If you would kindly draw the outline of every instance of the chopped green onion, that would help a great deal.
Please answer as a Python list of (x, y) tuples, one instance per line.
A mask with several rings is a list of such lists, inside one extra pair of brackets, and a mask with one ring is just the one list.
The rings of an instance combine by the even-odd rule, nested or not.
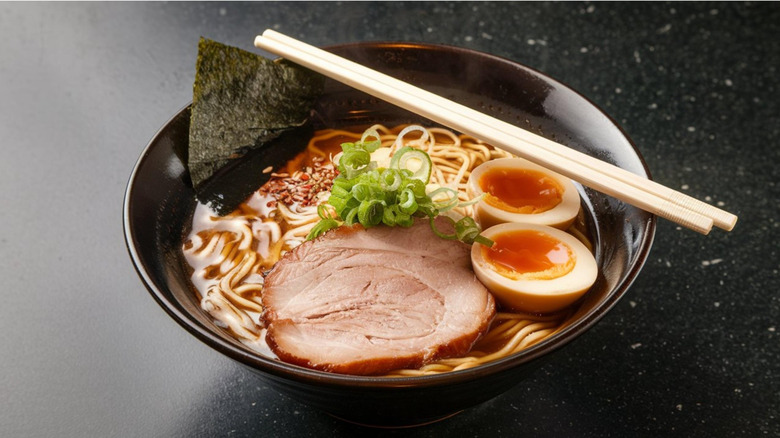
[(321, 219), (310, 231), (306, 239), (311, 240), (323, 234), (328, 230), (339, 227), (342, 223), (330, 216), (327, 208), (324, 204), (320, 204), (317, 209), (318, 215)]
[[(429, 217), (429, 222), (434, 234), (443, 239), (450, 240), (455, 240), (458, 236), (455, 234), (445, 234), (438, 230), (435, 225), (435, 220), (434, 222), (435, 217)], [(456, 222), (451, 218), (447, 216), (442, 216), (445, 218), (451, 223), (454, 228)]]
[[(446, 187), (441, 187), (429, 193), (430, 198), (432, 199), (434, 204), (440, 212), (445, 212), (450, 210), (455, 207), (460, 206), (458, 198), (458, 192), (452, 188)], [(447, 200), (436, 200), (442, 194), (447, 194)]]
[(349, 225), (353, 225), (357, 223), (355, 219), (358, 217), (359, 207), (354, 207), (348, 211), (344, 219), (344, 222)]
[(362, 202), (358, 210), (358, 219), (361, 224), (367, 228), (369, 227), (378, 225), (382, 221), (384, 214), (384, 202), (379, 200), (373, 199)]
[(429, 181), (432, 167), (432, 162), (429, 155), (425, 152), (421, 150), (407, 146), (396, 151), (391, 160), (390, 164), (390, 168), (403, 169), (407, 169), (411, 171), (408, 166), (409, 160), (415, 159), (420, 162), (420, 167), (413, 171), (412, 178), (418, 179), (426, 183)]
[[(360, 143), (362, 143), (364, 148), (370, 153), (374, 152), (377, 148), (381, 147), (381, 138), (376, 130), (377, 129), (368, 129), (362, 135)], [(366, 139), (372, 137), (376, 139), (367, 143)]]
[(334, 184), (331, 189), (331, 195), (337, 197), (341, 198), (345, 198), (348, 197), (350, 192), (351, 188), (347, 189), (340, 185)]
[(398, 198), (399, 202), (398, 203), (400, 210), (406, 213), (412, 213), (417, 210), (418, 205), (415, 199), (415, 195), (411, 189), (408, 188), (401, 192)]
[[(357, 143), (342, 143), (342, 153), (338, 163), (339, 175), (334, 179), (328, 203), (336, 213), (334, 218), (323, 204), (318, 207), (318, 214), (321, 219), (310, 231), (307, 240), (313, 239), (327, 231), (343, 224), (350, 225), (358, 223), (367, 228), (379, 225), (410, 227), (414, 222), (414, 217), (428, 217), (434, 233), (444, 239), (457, 239), (469, 244), (476, 242), (491, 246), (493, 242), (479, 235), (481, 229), (471, 217), (465, 217), (456, 222), (447, 216), (456, 231), (452, 234), (445, 234), (436, 229), (433, 221), (440, 213), (459, 206), (471, 205), (474, 201), (459, 203), (457, 191), (451, 188), (443, 187), (426, 194), (426, 186), (430, 178), (432, 163), (429, 155), (424, 151), (407, 146), (399, 149), (393, 156), (387, 169), (378, 169), (376, 162), (371, 161), (371, 154), (382, 145), (379, 135), (375, 130), (367, 130)], [(409, 169), (410, 159), (419, 162), (419, 167)], [(441, 197), (446, 194), (446, 199), (432, 199)]]
[(393, 191), (397, 190), (400, 186), (403, 180), (401, 173), (396, 169), (392, 169), (388, 168), (383, 170), (381, 178), (383, 184), (383, 188), (388, 191)]
[(431, 227), (436, 235), (441, 238), (451, 240), (459, 240), (468, 244), (479, 243), (489, 247), (492, 247), (494, 243), (493, 241), (479, 234), (481, 231), (479, 225), (477, 225), (473, 218), (466, 216), (457, 221), (448, 216), (441, 216), (448, 220), (454, 228), (455, 232), (451, 234), (445, 234), (437, 229), (434, 222), (435, 217), (430, 217), (429, 219)]

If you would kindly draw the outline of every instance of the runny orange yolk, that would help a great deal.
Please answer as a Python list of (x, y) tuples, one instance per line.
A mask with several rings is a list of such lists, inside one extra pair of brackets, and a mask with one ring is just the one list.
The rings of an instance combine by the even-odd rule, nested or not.
[(575, 264), (574, 253), (568, 245), (550, 235), (534, 230), (516, 230), (502, 233), (490, 238), (495, 242), (491, 248), (483, 247), (483, 258), (494, 267), (499, 274), (512, 279), (550, 279), (560, 277), (571, 271)]
[(555, 179), (542, 172), (530, 169), (502, 167), (494, 167), (486, 171), (479, 179), (479, 186), (485, 194), (485, 202), (495, 207), (509, 212), (529, 214), (540, 213), (552, 209), (562, 201), (563, 189)]

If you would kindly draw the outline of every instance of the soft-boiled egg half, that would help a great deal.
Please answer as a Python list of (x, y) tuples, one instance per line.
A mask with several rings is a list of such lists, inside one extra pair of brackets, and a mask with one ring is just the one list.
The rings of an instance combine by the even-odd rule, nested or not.
[(474, 217), (484, 229), (504, 222), (520, 222), (547, 225), (562, 229), (566, 229), (572, 224), (580, 209), (580, 198), (575, 186), (568, 178), (521, 158), (506, 158), (486, 161), (471, 172), (467, 185), (467, 193), (471, 199), (484, 194), (484, 198), (474, 207)]
[(586, 246), (572, 235), (553, 227), (523, 223), (505, 223), (485, 229), (481, 235), (495, 242), (492, 247), (474, 243), (471, 250), (472, 265), (477, 277), (493, 294), (501, 304), (512, 309), (532, 313), (551, 313), (566, 307), (582, 296), (596, 281), (598, 269), (595, 259)]

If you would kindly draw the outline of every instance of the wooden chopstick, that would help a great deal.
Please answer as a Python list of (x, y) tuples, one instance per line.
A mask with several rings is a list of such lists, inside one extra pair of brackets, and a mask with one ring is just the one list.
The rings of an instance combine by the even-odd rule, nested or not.
[(271, 30), (267, 30), (255, 39), (255, 45), (401, 107), (408, 109), (451, 128), (483, 140), (507, 151), (526, 158), (588, 186), (704, 234), (709, 232), (714, 224), (730, 231), (736, 221), (736, 216), (622, 169), (556, 143), (517, 127), (365, 67)]

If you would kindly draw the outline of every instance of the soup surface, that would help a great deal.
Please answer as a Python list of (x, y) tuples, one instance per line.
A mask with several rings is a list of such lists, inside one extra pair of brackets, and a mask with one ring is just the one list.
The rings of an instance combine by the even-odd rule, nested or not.
[[(333, 163), (342, 143), (359, 141), (364, 130), (341, 130), (329, 129), (316, 132), (305, 151), (282, 168), (262, 170), (272, 173), (272, 178), (254, 193), (235, 211), (225, 216), (218, 217), (204, 205), (198, 205), (194, 212), (191, 230), (182, 248), (184, 258), (192, 270), (191, 281), (202, 307), (218, 324), (251, 349), (271, 357), (276, 357), (266, 343), (266, 331), (261, 316), (264, 311), (262, 301), (264, 275), (285, 254), (304, 242), (308, 233), (320, 219), (316, 209), (328, 200), (333, 178), (339, 173)], [(483, 162), (511, 156), (473, 138), (443, 129), (401, 126), (392, 128), (376, 125), (382, 144), (390, 153), (406, 145), (423, 150), (431, 157), (430, 187), (447, 187), (457, 190), (460, 201), (467, 201), (466, 186), (470, 171)], [(466, 355), (441, 359), (414, 369), (401, 369), (390, 372), (388, 376), (410, 376), (444, 372), (472, 367), (517, 352), (550, 336), (563, 327), (572, 308), (550, 315), (533, 315), (499, 310), (487, 333), (477, 341)], [(581, 219), (569, 230), (582, 240), (586, 240), (583, 233), (584, 225)], [(455, 208), (456, 215), (471, 215), (471, 206)], [(555, 187), (551, 186), (540, 191), (554, 191)]]

